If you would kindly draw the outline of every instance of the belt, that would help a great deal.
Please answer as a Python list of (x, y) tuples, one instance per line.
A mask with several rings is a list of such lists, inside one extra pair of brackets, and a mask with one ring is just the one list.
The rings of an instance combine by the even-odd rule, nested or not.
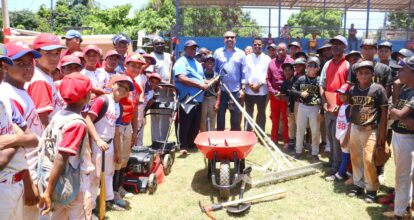
[(27, 171), (28, 170), (23, 170), (19, 172), (14, 174), (11, 178), (5, 178), (5, 179), (0, 181), (0, 183), (7, 183), (14, 184), (18, 182), (22, 181)]

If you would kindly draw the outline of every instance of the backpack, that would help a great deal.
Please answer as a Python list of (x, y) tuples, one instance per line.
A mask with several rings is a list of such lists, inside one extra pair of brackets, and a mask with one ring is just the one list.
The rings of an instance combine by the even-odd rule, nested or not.
[[(93, 122), (95, 124), (102, 119), (105, 115), (108, 109), (109, 103), (109, 99), (107, 95), (103, 95), (105, 96), (102, 96), (103, 100), (104, 101), (103, 106), (100, 110), (97, 116)], [(123, 107), (120, 103), (119, 105), (120, 109), (120, 116), (122, 116), (123, 112)]]
[[(38, 178), (38, 187), (41, 194), (43, 193), (47, 186), (54, 161), (58, 153), (57, 143), (61, 143), (63, 127), (73, 120), (78, 120), (86, 124), (83, 118), (79, 115), (74, 113), (66, 115), (62, 117), (60, 113), (57, 113), (45, 130), (42, 136), (39, 147), (38, 164), (38, 168), (37, 172)], [(75, 199), (80, 190), (81, 178), (80, 167), (82, 163), (82, 158), (77, 167), (73, 167), (69, 160), (68, 160), (64, 171), (57, 181), (54, 192), (51, 196), (52, 201), (62, 205), (68, 205)], [(80, 153), (83, 149), (86, 133), (82, 140), (79, 151)]]

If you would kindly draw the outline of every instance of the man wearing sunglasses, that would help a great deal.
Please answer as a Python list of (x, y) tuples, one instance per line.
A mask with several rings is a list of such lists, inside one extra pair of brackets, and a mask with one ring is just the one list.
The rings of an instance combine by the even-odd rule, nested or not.
[[(149, 67), (149, 71), (158, 73), (161, 77), (164, 83), (170, 83), (172, 79), (171, 78), (171, 72), (173, 60), (173, 56), (169, 53), (165, 52), (165, 42), (162, 37), (157, 36), (153, 40), (152, 44), (154, 48), (154, 50), (150, 55), (155, 58), (156, 64)], [(152, 141), (164, 141), (168, 132), (169, 124), (169, 115), (167, 114), (163, 115), (159, 114), (151, 114), (151, 129)], [(162, 102), (173, 102), (174, 98), (174, 93), (165, 87), (161, 87), (159, 90), (158, 100)], [(161, 113), (165, 111), (160, 109), (153, 109), (150, 113)]]
[[(244, 51), (236, 47), (235, 48), (236, 40), (236, 34), (231, 31), (227, 31), (224, 35), (224, 42), (225, 46), (216, 50), (214, 54), (214, 59), (216, 60), (215, 67), (215, 71), (219, 73), (224, 71), (228, 73), (221, 78), (222, 82), (227, 86), (232, 94), (238, 102), (243, 101), (245, 93), (245, 74), (243, 71), (245, 64), (245, 56)], [(220, 131), (225, 129), (225, 113), (228, 108), (230, 111), (230, 118), (231, 130), (241, 130), (240, 126), (241, 120), (241, 114), (239, 110), (232, 105), (232, 101), (229, 95), (224, 88), (220, 88), (222, 92), (221, 96), (217, 119), (217, 130)]]

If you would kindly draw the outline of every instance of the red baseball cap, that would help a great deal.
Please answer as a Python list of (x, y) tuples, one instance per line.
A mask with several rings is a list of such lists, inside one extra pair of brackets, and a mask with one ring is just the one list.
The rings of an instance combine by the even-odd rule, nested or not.
[(151, 65), (155, 65), (156, 63), (156, 59), (152, 56), (149, 54), (143, 54), (142, 56), (146, 59), (147, 58), (151, 60), (150, 66)]
[(338, 89), (335, 91), (341, 94), (348, 94), (350, 89), (350, 85), (347, 83), (344, 84)]
[(118, 56), (119, 59), (121, 59), (121, 55), (117, 52), (115, 51), (117, 50), (109, 50), (105, 55), (104, 60), (108, 57), (115, 55)]
[(61, 45), (60, 38), (55, 35), (48, 33), (41, 33), (43, 34), (39, 34), (34, 40), (33, 45), (33, 49), (37, 50), (39, 49), (44, 50), (48, 50), (61, 49), (65, 48), (65, 47)]
[(82, 52), (78, 51), (73, 52), (71, 55), (73, 55), (79, 58), (83, 58), (84, 57)]
[(162, 79), (160, 75), (158, 73), (154, 72), (149, 74), (148, 75), (148, 79), (155, 78), (159, 80), (160, 81), (162, 81)]
[(81, 61), (77, 56), (71, 55), (67, 55), (63, 57), (60, 61), (60, 67), (61, 67), (71, 64), (77, 64), (81, 66), (82, 67)]
[(87, 77), (78, 72), (75, 72), (68, 75), (64, 76), (60, 84), (59, 89), (60, 94), (64, 101), (68, 104), (79, 102), (82, 99), (91, 91), (92, 87), (90, 79)]
[(101, 51), (100, 48), (95, 45), (88, 45), (84, 48), (83, 49), (83, 56), (85, 56), (88, 51), (92, 50), (96, 52), (100, 55), (101, 55)]
[(131, 55), (127, 56), (126, 60), (125, 61), (125, 65), (129, 62), (134, 62), (144, 64), (146, 64), (146, 62), (143, 56), (137, 53), (132, 53)]
[(8, 52), (8, 57), (14, 60), (18, 59), (28, 53), (32, 53), (35, 59), (39, 58), (42, 56), (38, 51), (34, 50), (31, 49), (27, 44), (22, 41), (13, 41), (11, 42), (10, 42), (5, 45)]
[(128, 82), (129, 84), (130, 91), (134, 91), (134, 86), (132, 81), (131, 78), (123, 74), (121, 74), (119, 75), (115, 77), (114, 76), (113, 83), (120, 82)]

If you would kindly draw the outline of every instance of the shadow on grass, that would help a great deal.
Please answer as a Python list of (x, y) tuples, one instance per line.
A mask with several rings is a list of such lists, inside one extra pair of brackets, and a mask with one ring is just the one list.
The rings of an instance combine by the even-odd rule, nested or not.
[[(194, 174), (191, 184), (192, 190), (195, 192), (205, 196), (210, 196), (210, 198), (211, 202), (215, 202), (214, 197), (219, 197), (219, 189), (214, 188), (212, 183), (210, 179), (207, 176), (207, 168), (199, 170)], [(229, 200), (234, 200), (239, 198), (240, 188), (240, 184), (237, 184), (234, 188), (230, 190), (230, 195)], [(248, 184), (246, 184), (245, 191), (246, 192), (250, 190), (251, 186)]]
[(366, 208), (367, 213), (368, 213), (372, 220), (381, 220), (390, 219), (385, 217), (381, 214), (384, 212), (389, 211), (391, 210), (386, 206), (370, 206)]

